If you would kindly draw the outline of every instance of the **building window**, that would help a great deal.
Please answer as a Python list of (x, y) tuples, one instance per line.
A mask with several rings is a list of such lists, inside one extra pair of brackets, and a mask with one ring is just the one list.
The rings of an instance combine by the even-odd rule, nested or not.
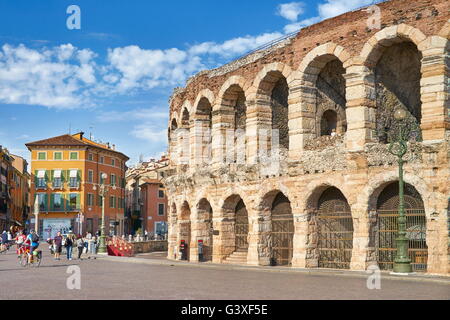
[(94, 204), (94, 194), (88, 193), (87, 196), (87, 205), (89, 206), (93, 206)]
[(115, 166), (115, 159), (111, 159), (111, 165), (114, 166)]
[(53, 201), (53, 210), (55, 211), (59, 211), (63, 209), (62, 194), (58, 193), (54, 193), (56, 194), (52, 194), (53, 198), (52, 203)]
[(54, 170), (53, 173), (53, 188), (61, 188), (62, 186), (61, 170)]
[(155, 234), (159, 236), (162, 236), (166, 234), (167, 232), (167, 226), (166, 222), (156, 222), (155, 225)]
[(93, 183), (93, 170), (88, 170), (88, 181), (89, 183)]
[(158, 216), (164, 216), (165, 212), (165, 207), (163, 203), (159, 203), (158, 206)]
[(80, 175), (79, 174), (79, 170), (73, 169), (69, 171), (69, 187), (72, 188), (78, 188), (79, 186)]
[(89, 161), (93, 161), (93, 154), (91, 153), (88, 154), (88, 159)]
[(164, 190), (159, 189), (158, 192), (158, 197), (160, 198), (164, 198)]
[(39, 210), (40, 212), (47, 211), (47, 194), (43, 193), (39, 193), (38, 195), (37, 193), (38, 198)]
[(100, 163), (104, 164), (102, 163), (104, 163), (104, 158), (102, 155), (100, 158)]
[(70, 152), (70, 160), (78, 160), (78, 152)]
[(116, 208), (116, 197), (114, 196), (110, 196), (110, 208)]
[(62, 160), (62, 152), (54, 152), (54, 160)]
[(69, 207), (71, 210), (80, 209), (79, 200), (80, 202), (80, 194), (76, 193), (72, 193), (70, 194), (69, 195)]
[(98, 206), (101, 207), (102, 207), (102, 202), (103, 198), (102, 200), (103, 197), (102, 196), (98, 196), (97, 200), (98, 198)]
[(111, 174), (111, 183), (110, 181), (111, 185), (112, 186), (116, 186), (116, 176), (115, 174)]
[(46, 171), (44, 170), (38, 170), (36, 173), (36, 187), (39, 188), (46, 188)]
[(38, 152), (38, 160), (46, 160), (46, 152)]

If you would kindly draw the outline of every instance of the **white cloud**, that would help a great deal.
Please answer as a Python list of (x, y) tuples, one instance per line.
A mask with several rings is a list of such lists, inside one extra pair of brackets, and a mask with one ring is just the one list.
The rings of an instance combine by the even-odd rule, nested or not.
[(319, 4), (318, 8), (319, 16), (323, 19), (331, 18), (344, 13), (358, 8), (364, 6), (372, 4), (374, 0), (326, 0), (326, 2), (322, 4)]
[[(0, 102), (10, 104), (22, 104), (41, 105), (51, 107), (68, 108), (81, 106), (92, 103), (85, 99), (85, 95), (82, 91), (88, 88), (88, 84), (95, 83), (94, 66), (90, 60), (95, 54), (88, 49), (80, 50), (70, 44), (64, 44), (50, 49), (45, 48), (40, 51), (28, 48), (23, 45), (15, 46), (4, 44), (0, 51)], [(82, 58), (76, 59), (77, 53)]]
[(302, 14), (304, 11), (304, 3), (300, 2), (293, 2), (289, 3), (281, 4), (278, 7), (278, 11), (277, 13), (284, 18), (292, 22), (298, 21), (297, 20), (298, 16)]
[(131, 133), (134, 137), (141, 139), (146, 140), (153, 143), (159, 143), (163, 144), (167, 142), (168, 137), (167, 136), (167, 130), (164, 126), (163, 128), (159, 128), (150, 123), (144, 123), (139, 125), (135, 126)]
[(266, 33), (256, 36), (250, 36), (240, 37), (229, 40), (222, 43), (210, 42), (205, 42), (200, 44), (194, 45), (189, 48), (189, 54), (194, 55), (215, 54), (224, 57), (229, 57), (234, 56), (241, 55), (258, 47), (283, 36), (283, 34), (278, 32), (272, 33)]

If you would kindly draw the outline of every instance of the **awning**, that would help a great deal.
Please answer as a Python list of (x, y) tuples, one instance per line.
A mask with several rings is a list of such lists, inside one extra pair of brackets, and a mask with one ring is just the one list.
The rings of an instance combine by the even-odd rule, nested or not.
[(77, 170), (70, 170), (70, 178), (76, 178), (77, 176)]
[(45, 176), (45, 170), (39, 170), (37, 176), (39, 178), (44, 178)]
[(54, 178), (61, 178), (61, 170), (55, 170), (54, 173)]

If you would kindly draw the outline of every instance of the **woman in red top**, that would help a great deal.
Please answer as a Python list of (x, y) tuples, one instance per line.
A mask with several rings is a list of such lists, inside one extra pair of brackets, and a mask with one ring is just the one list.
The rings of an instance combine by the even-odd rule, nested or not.
[(17, 249), (16, 251), (19, 256), (23, 251), (23, 247), (22, 245), (26, 243), (26, 236), (21, 229), (18, 234), (14, 240), (15, 240), (17, 245)]

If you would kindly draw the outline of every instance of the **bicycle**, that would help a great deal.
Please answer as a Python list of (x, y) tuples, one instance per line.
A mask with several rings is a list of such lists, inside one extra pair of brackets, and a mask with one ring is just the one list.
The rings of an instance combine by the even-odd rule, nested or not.
[(11, 243), (7, 243), (3, 245), (2, 245), (0, 250), (0, 254), (6, 254), (9, 250), (11, 246)]
[(33, 251), (33, 255), (30, 263), (28, 260), (29, 250), (21, 250), (21, 251), (18, 256), (18, 263), (23, 267), (31, 266), (35, 267), (39, 267), (41, 263), (42, 259), (42, 252), (41, 250), (37, 250)]

